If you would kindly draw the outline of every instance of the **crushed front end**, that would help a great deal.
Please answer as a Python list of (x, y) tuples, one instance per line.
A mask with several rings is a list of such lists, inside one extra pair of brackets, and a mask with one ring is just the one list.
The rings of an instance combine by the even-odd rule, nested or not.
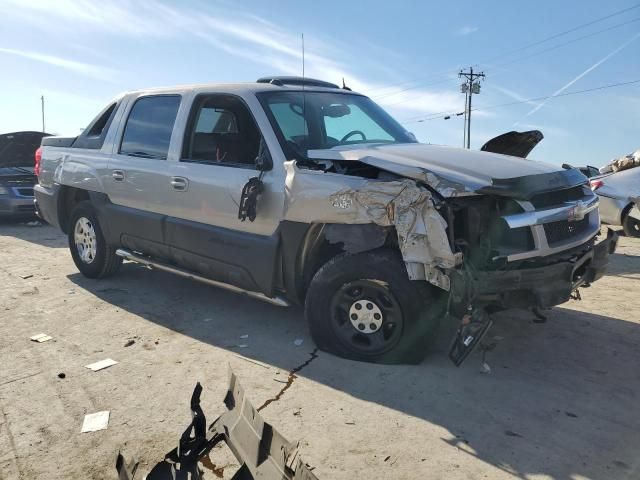
[[(481, 310), (494, 311), (511, 308), (544, 309), (566, 302), (578, 287), (587, 287), (605, 274), (609, 255), (615, 251), (618, 235), (610, 230), (601, 240), (597, 197), (589, 188), (584, 177), (576, 170), (495, 180), (491, 186), (478, 190), (479, 196), (452, 197), (445, 201), (449, 219), (449, 235), (453, 249), (462, 252), (464, 260), (460, 268), (449, 272), (451, 280), (451, 313), (463, 319), (452, 352), (452, 359), (457, 365), (466, 357), (490, 324), (487, 318), (472, 313)], [(467, 338), (464, 333), (465, 326), (477, 333)], [(456, 347), (463, 352), (454, 356)], [(466, 342), (470, 348), (458, 348)]]

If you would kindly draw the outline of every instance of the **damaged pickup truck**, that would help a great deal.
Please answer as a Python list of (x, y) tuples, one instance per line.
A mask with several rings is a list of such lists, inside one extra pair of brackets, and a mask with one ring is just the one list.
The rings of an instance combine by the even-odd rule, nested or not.
[(39, 183), (35, 189), (37, 209), (45, 220), (67, 232), (72, 259), (84, 275), (98, 279), (114, 274), (124, 259), (240, 292), (278, 305), (303, 304), (313, 338), (320, 348), (351, 359), (384, 362), (419, 362), (438, 325), (449, 314), (461, 322), (450, 356), (459, 365), (490, 325), (489, 312), (511, 308), (547, 308), (567, 301), (574, 290), (601, 278), (618, 239), (612, 231), (597, 244), (600, 227), (598, 201), (581, 172), (496, 153), (421, 144), (369, 98), (326, 82), (292, 77), (272, 77), (249, 84), (187, 86), (125, 93), (112, 101), (78, 137), (47, 137), (35, 157)]

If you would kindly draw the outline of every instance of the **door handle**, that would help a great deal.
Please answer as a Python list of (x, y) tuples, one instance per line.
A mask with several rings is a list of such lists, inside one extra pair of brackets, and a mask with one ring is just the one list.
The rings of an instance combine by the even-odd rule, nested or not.
[(171, 177), (170, 185), (171, 185), (174, 190), (181, 191), (187, 191), (189, 182), (187, 178), (181, 177)]
[(113, 170), (112, 173), (112, 177), (114, 180), (115, 181), (123, 181), (125, 178), (125, 174), (123, 170)]

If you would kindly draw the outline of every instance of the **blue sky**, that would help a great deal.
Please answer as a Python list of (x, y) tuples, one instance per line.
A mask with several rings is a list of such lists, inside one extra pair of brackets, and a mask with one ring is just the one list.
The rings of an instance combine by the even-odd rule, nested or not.
[(344, 76), (348, 86), (372, 97), (424, 142), (462, 146), (463, 117), (415, 121), (438, 113), (464, 110), (464, 95), (459, 92), (458, 69), (473, 65), (487, 74), (480, 95), (474, 97), (472, 148), (479, 148), (487, 139), (509, 130), (541, 129), (546, 136), (531, 157), (555, 163), (591, 164), (597, 166), (640, 147), (640, 83), (583, 94), (492, 109), (501, 104), (640, 79), (640, 20), (639, 7), (527, 49), (522, 47), (639, 3), (631, 1), (446, 2), (330, 1), (284, 1), (120, 2), (0, 0), (0, 63), (0, 132), (41, 129), (40, 96), (45, 95), (48, 132), (76, 135), (110, 99), (121, 92), (145, 87), (192, 83), (252, 81), (261, 76), (273, 74), (297, 75), (301, 72), (300, 33), (305, 33), (306, 75), (339, 83)]

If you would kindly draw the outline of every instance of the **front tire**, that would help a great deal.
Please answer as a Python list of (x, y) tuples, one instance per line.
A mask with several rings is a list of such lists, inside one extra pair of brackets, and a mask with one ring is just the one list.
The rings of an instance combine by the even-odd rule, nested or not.
[(640, 221), (634, 218), (629, 216), (629, 208), (624, 217), (622, 222), (623, 230), (626, 236), (631, 237), (640, 237)]
[(82, 201), (75, 206), (70, 216), (68, 231), (68, 243), (73, 260), (79, 271), (88, 278), (103, 278), (113, 275), (119, 268), (122, 263), (122, 258), (117, 256), (114, 247), (109, 246), (106, 242), (94, 208), (90, 201)]
[(363, 361), (385, 363), (419, 363), (425, 356), (430, 342), (436, 335), (439, 322), (445, 311), (445, 295), (433, 286), (424, 282), (411, 281), (408, 277), (405, 265), (398, 253), (386, 248), (357, 254), (343, 254), (333, 258), (318, 270), (310, 283), (305, 302), (305, 314), (310, 326), (311, 335), (319, 348), (342, 357)]

